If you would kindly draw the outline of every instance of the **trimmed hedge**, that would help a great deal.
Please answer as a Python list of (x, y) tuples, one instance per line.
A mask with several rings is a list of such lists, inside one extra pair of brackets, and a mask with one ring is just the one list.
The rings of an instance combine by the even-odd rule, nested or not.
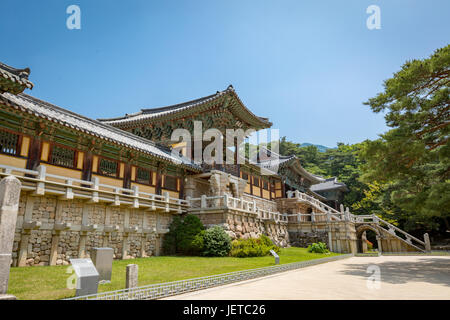
[(319, 243), (312, 243), (312, 244), (308, 246), (307, 251), (313, 253), (329, 253), (329, 251), (326, 244), (322, 242), (317, 242)]
[(262, 234), (259, 238), (241, 239), (233, 240), (230, 255), (234, 257), (252, 257), (265, 256), (270, 254), (270, 250), (273, 250), (278, 253), (280, 250), (280, 248), (274, 245), (270, 238)]

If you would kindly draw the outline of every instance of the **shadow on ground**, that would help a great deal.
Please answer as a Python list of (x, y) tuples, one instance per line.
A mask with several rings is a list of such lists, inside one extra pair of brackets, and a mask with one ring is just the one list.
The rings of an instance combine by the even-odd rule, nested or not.
[(411, 282), (422, 282), (445, 285), (450, 287), (450, 259), (428, 258), (423, 257), (418, 261), (388, 261), (377, 263), (373, 263), (357, 265), (353, 264), (345, 264), (344, 266), (346, 269), (339, 272), (348, 275), (359, 276), (367, 279), (369, 273), (365, 273), (369, 265), (377, 265), (380, 269), (382, 282), (394, 284), (401, 284)]

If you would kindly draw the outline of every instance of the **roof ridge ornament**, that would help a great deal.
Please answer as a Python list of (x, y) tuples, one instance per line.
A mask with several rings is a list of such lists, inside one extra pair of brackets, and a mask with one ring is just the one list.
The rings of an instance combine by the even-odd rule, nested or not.
[(32, 89), (34, 85), (31, 81), (27, 80), (30, 73), (30, 68), (18, 69), (12, 67), (0, 62), (0, 93), (7, 92), (11, 93), (15, 95), (22, 93), (26, 88)]

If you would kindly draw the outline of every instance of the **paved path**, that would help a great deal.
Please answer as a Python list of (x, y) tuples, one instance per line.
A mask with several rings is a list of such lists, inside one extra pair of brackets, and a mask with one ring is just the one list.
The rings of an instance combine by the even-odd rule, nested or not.
[[(446, 256), (383, 256), (379, 257), (355, 257), (299, 269), (261, 278), (195, 292), (172, 297), (167, 299), (218, 299), (257, 300), (278, 299), (282, 300), (327, 299), (444, 299), (450, 300), (450, 257)], [(368, 277), (373, 273), (366, 273), (367, 269), (371, 264), (380, 267), (381, 276), (380, 289), (368, 288)]]

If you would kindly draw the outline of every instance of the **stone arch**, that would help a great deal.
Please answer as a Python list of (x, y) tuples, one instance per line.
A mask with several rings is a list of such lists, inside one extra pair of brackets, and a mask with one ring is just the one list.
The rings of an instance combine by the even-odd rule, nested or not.
[(363, 249), (362, 236), (364, 232), (369, 230), (374, 232), (376, 236), (378, 250), (381, 251), (381, 243), (380, 241), (381, 237), (380, 230), (377, 228), (371, 225), (367, 224), (359, 225), (356, 229), (357, 249), (358, 252), (363, 252)]

